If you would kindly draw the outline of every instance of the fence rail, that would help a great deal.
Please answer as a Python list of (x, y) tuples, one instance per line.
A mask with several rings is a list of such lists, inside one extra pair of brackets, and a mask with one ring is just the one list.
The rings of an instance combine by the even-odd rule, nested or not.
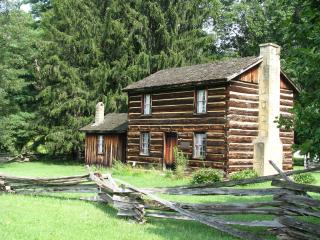
[[(208, 185), (189, 186), (166, 188), (141, 189), (123, 181), (114, 178), (109, 174), (104, 175), (92, 172), (87, 166), (89, 174), (52, 178), (36, 178), (11, 176), (0, 174), (0, 191), (9, 193), (22, 194), (38, 194), (59, 192), (96, 193), (95, 197), (80, 198), (87, 201), (96, 201), (106, 203), (115, 208), (118, 216), (132, 218), (140, 222), (144, 222), (150, 217), (187, 220), (197, 221), (241, 239), (264, 239), (263, 235), (238, 229), (234, 226), (265, 227), (280, 239), (320, 239), (320, 226), (306, 221), (302, 216), (309, 216), (315, 218), (320, 218), (320, 200), (309, 197), (308, 192), (320, 193), (320, 187), (316, 186), (294, 183), (286, 176), (304, 172), (311, 172), (319, 170), (319, 167), (311, 169), (294, 171), (284, 173), (278, 169), (279, 174), (236, 181), (229, 181)], [(154, 195), (158, 193), (172, 195), (218, 195), (251, 196), (269, 195), (273, 196), (273, 200), (265, 202), (235, 203), (190, 203), (172, 202)], [(245, 222), (225, 220), (223, 216), (233, 214), (261, 214), (274, 216), (273, 220)], [(267, 181), (271, 181), (274, 188), (260, 189), (249, 189), (229, 188), (232, 186)]]

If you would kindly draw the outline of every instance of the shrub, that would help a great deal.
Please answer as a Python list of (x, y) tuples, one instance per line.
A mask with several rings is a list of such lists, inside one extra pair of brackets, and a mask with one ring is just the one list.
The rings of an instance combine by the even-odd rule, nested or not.
[(256, 171), (252, 169), (245, 169), (240, 171), (239, 171), (231, 174), (230, 176), (230, 180), (239, 180), (244, 179), (257, 177), (258, 175)]
[(201, 168), (194, 172), (192, 176), (192, 184), (196, 184), (211, 183), (218, 182), (222, 181), (223, 176), (223, 172), (222, 171), (210, 168)]
[(293, 176), (294, 181), (297, 183), (306, 184), (310, 184), (315, 182), (316, 180), (314, 176), (310, 173), (300, 173), (302, 174), (297, 174)]
[(112, 173), (116, 175), (132, 175), (133, 169), (130, 165), (124, 163), (119, 160), (115, 160), (113, 163), (112, 168)]
[(304, 159), (302, 158), (293, 158), (293, 165), (296, 166), (304, 166)]
[(188, 160), (187, 158), (182, 151), (179, 151), (177, 147), (174, 147), (174, 149), (175, 165), (174, 172), (175, 174), (180, 177), (183, 177), (186, 169), (187, 168)]

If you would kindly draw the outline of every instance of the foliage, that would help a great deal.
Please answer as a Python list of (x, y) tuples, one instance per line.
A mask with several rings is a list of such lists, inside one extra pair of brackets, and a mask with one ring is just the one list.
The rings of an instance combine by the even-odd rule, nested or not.
[(174, 173), (179, 177), (183, 177), (185, 173), (188, 163), (188, 159), (185, 154), (181, 151), (179, 151), (177, 147), (174, 147), (174, 152), (175, 164)]
[(192, 184), (204, 184), (218, 182), (222, 181), (223, 176), (223, 172), (219, 170), (210, 168), (200, 168), (193, 173), (192, 178)]
[(296, 166), (304, 166), (304, 158), (293, 158), (293, 165)]
[(293, 127), (296, 132), (296, 136), (298, 140), (296, 148), (301, 150), (301, 154), (309, 154), (312, 160), (320, 156), (320, 83), (320, 70), (318, 64), (320, 60), (320, 12), (319, 1), (307, 1), (297, 0), (292, 3), (295, 10), (290, 19), (291, 22), (288, 26), (288, 30), (291, 37), (290, 42), (290, 53), (287, 60), (289, 69), (293, 69), (292, 74), (296, 79), (301, 88), (298, 100), (294, 107), (295, 118), (290, 119), (280, 118), (280, 124), (288, 128)]
[(127, 97), (122, 91), (125, 86), (161, 69), (170, 67), (203, 62), (213, 57), (209, 52), (214, 38), (208, 35), (202, 28), (210, 14), (214, 11), (218, 1), (190, 1), (186, 2), (172, 1), (103, 1), (99, 0), (89, 1), (56, 0), (51, 2), (50, 7), (41, 14), (41, 28), (43, 32), (43, 47), (41, 48), (40, 75), (37, 82), (41, 88), (36, 100), (42, 103), (39, 108), (38, 132), (43, 136), (37, 140), (46, 145), (52, 154), (77, 152), (83, 148), (83, 134), (79, 133), (78, 129), (92, 120), (96, 102), (103, 101), (106, 107), (106, 112), (119, 112), (126, 111)]
[(245, 169), (240, 171), (239, 171), (231, 174), (230, 176), (230, 180), (238, 180), (250, 178), (258, 177), (258, 175), (256, 171), (252, 169)]
[(36, 58), (37, 41), (39, 37), (39, 33), (33, 28), (33, 21), (30, 15), (19, 11), (18, 4), (13, 4), (17, 1), (9, 1), (11, 7), (4, 11), (0, 11), (0, 133), (0, 151), (6, 151), (12, 153), (22, 152), (25, 146), (34, 136), (33, 126), (34, 114), (36, 107), (34, 100), (34, 96), (37, 92), (34, 80), (34, 62)]
[(303, 173), (299, 174), (293, 175), (293, 178), (295, 182), (303, 184), (310, 184), (315, 182), (316, 180), (314, 176), (310, 173)]

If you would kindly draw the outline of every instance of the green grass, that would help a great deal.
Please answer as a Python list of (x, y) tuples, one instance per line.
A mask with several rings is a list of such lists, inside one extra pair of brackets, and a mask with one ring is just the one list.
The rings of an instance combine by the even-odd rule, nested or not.
[[(188, 221), (182, 221), (158, 219), (148, 219), (147, 224), (138, 224), (128, 220), (117, 218), (115, 210), (104, 204), (98, 203), (91, 203), (78, 200), (74, 194), (57, 194), (49, 196), (29, 196), (2, 194), (0, 198), (1, 205), (0, 210), (0, 239), (12, 240), (55, 239), (115, 239), (120, 240), (157, 239), (191, 239), (195, 240), (220, 239), (236, 239), (199, 223)], [(84, 167), (78, 164), (57, 164), (50, 162), (31, 162), (29, 163), (13, 163), (0, 165), (0, 172), (12, 175), (23, 176), (39, 176), (46, 177), (74, 175), (87, 173)], [(118, 169), (113, 171), (113, 176), (140, 187), (161, 187), (188, 184), (191, 179), (176, 179), (168, 176), (164, 172), (153, 170), (149, 171), (137, 170), (133, 171)], [(252, 201), (263, 201), (271, 199), (270, 197), (242, 197), (220, 196), (165, 196), (170, 200), (190, 202), (229, 202)], [(246, 221), (271, 219), (270, 216), (254, 215), (239, 215), (237, 216), (228, 216), (227, 219)], [(266, 232), (265, 228), (250, 228), (252, 231), (262, 233), (265, 239), (273, 239)], [(247, 186), (245, 187), (269, 187), (271, 183), (264, 183)], [(320, 184), (320, 174), (316, 174), (317, 184)]]

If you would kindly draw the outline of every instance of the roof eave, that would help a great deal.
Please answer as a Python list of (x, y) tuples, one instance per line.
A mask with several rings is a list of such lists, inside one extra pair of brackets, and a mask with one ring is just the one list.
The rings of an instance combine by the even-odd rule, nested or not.
[(258, 60), (252, 64), (251, 64), (245, 68), (241, 69), (242, 70), (238, 72), (227, 77), (227, 81), (230, 81), (235, 78), (239, 76), (245, 72), (261, 63), (263, 61), (263, 57), (257, 57)]
[(293, 86), (297, 93), (300, 93), (301, 91), (300, 87), (296, 84), (294, 82), (291, 78), (287, 76), (283, 70), (281, 68), (281, 74), (287, 79), (289, 83)]
[(123, 90), (125, 92), (136, 92), (134, 93), (149, 92), (162, 90), (173, 89), (177, 89), (201, 86), (206, 85), (216, 84), (218, 85), (226, 82), (227, 80), (227, 78), (222, 78), (220, 79), (212, 79), (200, 81), (183, 83), (173, 84), (164, 85), (160, 86), (156, 86), (139, 88), (135, 88)]

